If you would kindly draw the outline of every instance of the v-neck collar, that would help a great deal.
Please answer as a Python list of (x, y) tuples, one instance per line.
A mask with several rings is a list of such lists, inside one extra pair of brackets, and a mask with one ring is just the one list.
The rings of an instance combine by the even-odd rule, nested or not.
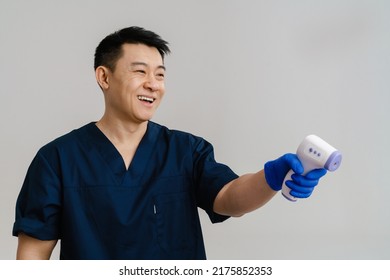
[(154, 123), (149, 121), (148, 123), (146, 132), (140, 142), (128, 169), (127, 170), (122, 157), (119, 152), (112, 143), (96, 125), (96, 122), (92, 122), (87, 126), (91, 137), (90, 141), (94, 144), (96, 148), (114, 176), (115, 180), (118, 185), (135, 186), (140, 185), (143, 173), (148, 165), (150, 157), (155, 146), (159, 132), (158, 126)]

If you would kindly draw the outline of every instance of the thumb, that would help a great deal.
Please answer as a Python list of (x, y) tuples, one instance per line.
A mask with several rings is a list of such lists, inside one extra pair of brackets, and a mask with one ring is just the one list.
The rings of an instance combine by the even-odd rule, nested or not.
[(303, 166), (301, 162), (297, 156), (296, 154), (289, 153), (284, 155), (285, 160), (289, 166), (294, 172), (294, 173), (301, 174), (302, 174), (304, 170)]

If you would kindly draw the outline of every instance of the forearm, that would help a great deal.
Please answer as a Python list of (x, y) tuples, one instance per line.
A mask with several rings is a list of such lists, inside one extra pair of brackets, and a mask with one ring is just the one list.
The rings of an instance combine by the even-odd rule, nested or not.
[(269, 201), (277, 192), (271, 189), (266, 182), (263, 169), (256, 173), (243, 175), (224, 186), (217, 196), (214, 203), (214, 211), (219, 214), (233, 216), (241, 216), (246, 213), (250, 212), (261, 207)]
[(56, 245), (57, 240), (53, 240), (43, 241), (29, 236), (21, 232), (18, 236), (18, 245), (16, 259), (19, 260), (46, 260), (50, 259), (52, 251)]

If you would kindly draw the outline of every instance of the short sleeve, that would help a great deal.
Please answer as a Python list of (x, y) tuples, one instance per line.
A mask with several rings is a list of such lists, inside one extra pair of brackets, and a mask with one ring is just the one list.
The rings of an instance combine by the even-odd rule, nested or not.
[(61, 211), (61, 190), (59, 177), (56, 171), (56, 162), (50, 162), (43, 156), (41, 152), (37, 153), (28, 170), (21, 190), (16, 203), (16, 213), (15, 222), (13, 228), (13, 235), (17, 236), (20, 231), (26, 234), (41, 240), (51, 240), (60, 239), (59, 230)]
[(200, 139), (197, 143), (194, 150), (194, 174), (196, 185), (196, 191), (198, 206), (206, 211), (213, 223), (221, 222), (227, 219), (229, 217), (214, 213), (213, 208), (214, 200), (221, 189), (228, 183), (238, 177), (229, 167), (216, 161), (214, 155), (214, 150), (211, 144), (203, 139)]

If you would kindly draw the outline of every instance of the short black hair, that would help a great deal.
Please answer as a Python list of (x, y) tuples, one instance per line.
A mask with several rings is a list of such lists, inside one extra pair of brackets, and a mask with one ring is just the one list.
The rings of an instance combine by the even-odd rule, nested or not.
[(159, 52), (163, 60), (165, 55), (170, 53), (170, 50), (168, 46), (168, 42), (162, 39), (160, 36), (153, 32), (137, 26), (132, 26), (117, 31), (109, 35), (102, 40), (97, 47), (95, 52), (94, 67), (95, 71), (99, 66), (104, 66), (108, 67), (111, 71), (115, 70), (117, 60), (121, 57), (122, 53), (122, 45), (127, 43), (132, 44), (142, 44), (146, 45), (150, 47), (155, 47)]

